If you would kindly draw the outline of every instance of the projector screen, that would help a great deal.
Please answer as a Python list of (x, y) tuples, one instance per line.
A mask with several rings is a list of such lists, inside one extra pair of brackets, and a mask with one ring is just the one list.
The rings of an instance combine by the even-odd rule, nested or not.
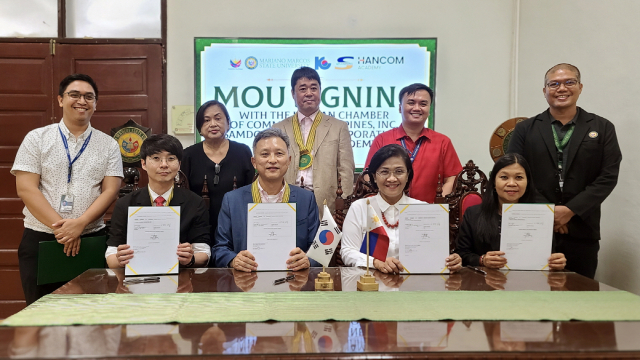
[[(435, 90), (436, 39), (257, 39), (195, 38), (195, 112), (203, 102), (215, 99), (225, 104), (230, 116), (231, 127), (227, 134), (228, 139), (252, 146), (252, 141), (256, 133), (294, 114), (297, 109), (291, 93), (291, 76), (294, 70), (304, 65), (317, 70), (321, 80), (321, 101), (320, 110), (324, 113), (347, 122), (349, 126), (356, 167), (362, 170), (372, 141), (379, 133), (401, 125), (398, 94), (403, 87), (417, 82), (426, 84)], [(427, 127), (434, 128), (434, 107), (432, 105)], [(201, 141), (199, 131), (195, 131), (196, 142)]]

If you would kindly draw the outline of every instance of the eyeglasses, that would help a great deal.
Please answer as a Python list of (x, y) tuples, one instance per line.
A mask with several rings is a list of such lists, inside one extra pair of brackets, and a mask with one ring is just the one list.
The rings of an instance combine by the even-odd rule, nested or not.
[(558, 89), (563, 83), (567, 89), (575, 86), (580, 82), (576, 79), (570, 79), (563, 82), (555, 81), (550, 82), (546, 84), (546, 86), (552, 89)]
[(95, 94), (91, 93), (88, 93), (82, 94), (76, 91), (73, 91), (69, 92), (63, 93), (68, 95), (71, 99), (76, 100), (76, 101), (83, 97), (88, 102), (92, 102), (97, 99), (96, 98)]
[(215, 172), (214, 181), (214, 185), (218, 185), (219, 181), (219, 175), (218, 175), (220, 171), (220, 164), (215, 164)]
[(161, 162), (165, 162), (169, 165), (174, 165), (178, 163), (178, 158), (175, 156), (169, 156), (165, 158), (161, 158), (160, 156), (153, 156), (147, 158), (147, 161), (154, 164), (155, 165), (159, 165), (163, 163)]
[(408, 172), (406, 169), (402, 168), (398, 168), (391, 172), (391, 171), (387, 169), (383, 169), (376, 172), (376, 175), (384, 179), (388, 178), (392, 173), (396, 178), (400, 178), (405, 176)]

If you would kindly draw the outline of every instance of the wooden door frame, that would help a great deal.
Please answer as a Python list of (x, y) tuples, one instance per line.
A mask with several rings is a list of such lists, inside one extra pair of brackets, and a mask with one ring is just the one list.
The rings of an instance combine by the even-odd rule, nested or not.
[[(66, 0), (58, 0), (58, 37), (54, 38), (22, 38), (0, 37), (0, 43), (50, 43), (53, 47), (56, 44), (159, 44), (162, 49), (162, 124), (161, 134), (167, 134), (167, 73), (166, 58), (167, 20), (167, 0), (161, 0), (161, 38), (130, 39), (124, 38), (100, 38), (96, 39), (74, 38), (66, 38)], [(58, 84), (54, 84), (54, 89), (57, 85)]]

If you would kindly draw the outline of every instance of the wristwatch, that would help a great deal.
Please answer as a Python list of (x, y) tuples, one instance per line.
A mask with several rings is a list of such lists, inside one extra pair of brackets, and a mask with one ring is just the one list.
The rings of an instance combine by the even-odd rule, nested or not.
[(193, 254), (191, 260), (184, 266), (187, 267), (192, 267), (195, 263), (195, 254)]

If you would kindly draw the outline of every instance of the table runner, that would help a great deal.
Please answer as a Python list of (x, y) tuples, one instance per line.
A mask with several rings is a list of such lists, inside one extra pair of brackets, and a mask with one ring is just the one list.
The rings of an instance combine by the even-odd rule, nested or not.
[(529, 320), (534, 321), (546, 320), (561, 321), (575, 320), (592, 321), (640, 321), (640, 297), (624, 291), (581, 292), (561, 291), (490, 291), (476, 292), (470, 291), (416, 292), (339, 292), (235, 293), (129, 294), (94, 294), (68, 295), (50, 294), (2, 322), (1, 326), (24, 326), (116, 324), (193, 323), (218, 322), (306, 321), (354, 321), (361, 320), (384, 321), (490, 320), (513, 321)]

